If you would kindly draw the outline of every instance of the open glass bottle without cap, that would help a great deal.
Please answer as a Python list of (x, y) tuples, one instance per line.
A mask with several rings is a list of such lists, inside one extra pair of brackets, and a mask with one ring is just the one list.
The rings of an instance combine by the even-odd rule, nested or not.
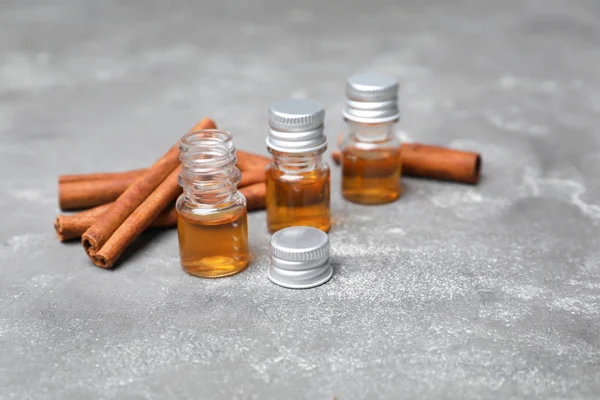
[(232, 135), (228, 132), (216, 130), (204, 130), (188, 133), (182, 137), (179, 148), (182, 170), (179, 176), (179, 183), (184, 193), (178, 198), (176, 206), (181, 265), (185, 271), (193, 275), (210, 278), (228, 276), (242, 271), (249, 263), (246, 198), (236, 189), (242, 175), (236, 165), (236, 150), (233, 144)]
[(401, 195), (401, 171), (400, 142), (395, 133), (395, 127), (399, 118), (398, 99), (399, 84), (394, 78), (386, 75), (371, 73), (353, 75), (347, 80), (346, 91), (347, 100), (343, 115), (348, 124), (349, 131), (341, 146), (342, 186), (342, 196), (349, 201), (364, 204), (380, 204), (396, 200)]
[(287, 99), (272, 103), (269, 109), (269, 122), (270, 130), (266, 142), (273, 159), (266, 172), (266, 205), (268, 229), (272, 233), (289, 226), (310, 226), (327, 232), (330, 228), (330, 169), (321, 157), (327, 146), (327, 141), (323, 131), (325, 111), (321, 103), (308, 99)]

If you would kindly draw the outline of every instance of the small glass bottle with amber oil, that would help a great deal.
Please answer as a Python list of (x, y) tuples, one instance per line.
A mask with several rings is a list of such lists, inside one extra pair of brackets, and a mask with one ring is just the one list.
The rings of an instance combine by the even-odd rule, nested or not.
[(401, 184), (400, 180), (401, 170), (400, 142), (395, 133), (395, 127), (399, 118), (398, 99), (398, 82), (392, 77), (386, 75), (371, 73), (353, 75), (348, 79), (346, 87), (347, 100), (343, 115), (349, 126), (349, 131), (341, 146), (342, 158), (342, 194), (345, 199), (362, 204), (380, 204), (396, 200), (401, 195)]
[(272, 163), (267, 167), (266, 176), (267, 191), (266, 198), (267, 224), (271, 233), (290, 226), (307, 226), (317, 228), (326, 232), (330, 229), (330, 169), (321, 157), (327, 146), (327, 140), (323, 132), (325, 112), (321, 104), (311, 99), (287, 99), (272, 103), (269, 109), (269, 119), (270, 131), (266, 142), (269, 151), (273, 157)]
[(246, 199), (236, 188), (242, 174), (236, 166), (236, 150), (233, 143), (232, 135), (228, 132), (216, 130), (201, 130), (183, 135), (179, 145), (182, 168), (178, 181), (184, 193), (178, 198), (176, 206), (181, 265), (186, 272), (201, 277), (212, 278), (228, 276), (242, 271), (249, 263)]

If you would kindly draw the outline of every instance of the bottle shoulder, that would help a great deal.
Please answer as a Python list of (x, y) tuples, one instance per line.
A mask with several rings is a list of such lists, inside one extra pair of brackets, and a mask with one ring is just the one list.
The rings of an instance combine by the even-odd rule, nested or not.
[(279, 162), (272, 161), (265, 169), (266, 174), (284, 172), (287, 174), (301, 174), (310, 171), (329, 171), (331, 166), (324, 160), (322, 159), (316, 162), (313, 160), (299, 163), (297, 162), (293, 163)]
[(178, 213), (184, 216), (208, 216), (218, 214), (235, 214), (245, 212), (247, 202), (245, 197), (238, 189), (232, 196), (231, 201), (213, 204), (199, 203), (192, 201), (183, 194), (180, 195), (176, 202), (176, 209)]
[(370, 150), (393, 149), (399, 149), (401, 144), (400, 140), (397, 138), (392, 138), (388, 140), (374, 141), (369, 141), (353, 140), (352, 138), (348, 138), (341, 142), (340, 148), (342, 151), (352, 149), (354, 149), (366, 151)]
[(303, 170), (290, 170), (276, 166), (270, 169), (267, 169), (267, 181), (294, 182), (305, 181), (303, 180), (309, 181), (329, 179), (330, 175), (330, 169), (327, 163), (324, 163), (314, 168)]
[(342, 150), (345, 147), (372, 148), (388, 148), (402, 145), (400, 138), (404, 136), (397, 134), (400, 130), (396, 121), (384, 123), (375, 123), (371, 124), (350, 122), (346, 125), (346, 129), (342, 131), (342, 140), (339, 146)]

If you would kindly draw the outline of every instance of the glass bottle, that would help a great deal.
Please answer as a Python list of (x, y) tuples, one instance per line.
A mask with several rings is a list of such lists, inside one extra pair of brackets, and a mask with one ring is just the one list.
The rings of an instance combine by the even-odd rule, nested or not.
[(325, 111), (321, 103), (308, 99), (287, 99), (272, 103), (269, 109), (269, 118), (270, 132), (266, 142), (269, 151), (273, 157), (272, 163), (267, 167), (266, 174), (267, 191), (266, 196), (267, 226), (271, 233), (290, 226), (308, 226), (320, 229), (326, 232), (330, 229), (330, 171), (327, 163), (323, 161), (322, 156), (327, 146), (327, 140), (323, 132)]
[(182, 170), (179, 176), (179, 183), (183, 191), (176, 204), (178, 233), (181, 265), (186, 272), (196, 276), (210, 278), (228, 276), (242, 271), (249, 263), (246, 199), (236, 188), (242, 174), (236, 166), (236, 152), (231, 133), (218, 130), (201, 130), (183, 135), (179, 145)]
[(398, 82), (392, 77), (386, 75), (371, 73), (353, 75), (348, 79), (346, 88), (347, 102), (343, 114), (348, 125), (349, 131), (341, 146), (342, 186), (342, 194), (345, 199), (359, 204), (378, 204), (390, 202), (398, 199), (401, 193), (401, 167), (400, 142), (395, 133), (396, 124), (399, 118), (398, 99)]

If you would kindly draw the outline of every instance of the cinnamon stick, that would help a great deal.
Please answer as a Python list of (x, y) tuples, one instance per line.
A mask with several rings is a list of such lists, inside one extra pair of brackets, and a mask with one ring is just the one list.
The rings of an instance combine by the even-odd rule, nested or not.
[(340, 165), (341, 161), (341, 151), (339, 150), (333, 150), (331, 155), (333, 160), (335, 164)]
[[(90, 256), (95, 265), (104, 268), (111, 268), (119, 257), (130, 243), (142, 232), (149, 227), (155, 217), (165, 206), (165, 199), (173, 200), (181, 193), (181, 189), (178, 184), (178, 176), (182, 166), (178, 166), (146, 200), (143, 204), (134, 211), (117, 230), (113, 233), (100, 250)], [(265, 183), (261, 182), (240, 189), (246, 198), (247, 202), (247, 210), (253, 210), (265, 208), (266, 187)], [(111, 207), (106, 213), (110, 213)]]
[(59, 196), (59, 205), (62, 211), (84, 209), (111, 202), (117, 199), (141, 174), (130, 174), (126, 173), (122, 176), (115, 174), (112, 176), (99, 179), (81, 180), (75, 180), (63, 182), (59, 182), (59, 186), (58, 190)]
[[(66, 175), (59, 176), (59, 185), (58, 189), (59, 205), (62, 211), (77, 210), (93, 207), (115, 201), (134, 181), (145, 173), (146, 168), (121, 172)], [(239, 185), (241, 187), (260, 182), (265, 181), (264, 169), (270, 161), (268, 158), (248, 152), (238, 151), (238, 167), (242, 172), (242, 179)]]
[[(68, 241), (80, 238), (84, 232), (98, 220), (108, 210), (112, 203), (108, 203), (92, 208), (72, 214), (62, 214), (58, 215), (54, 223), (57, 238), (62, 242)], [(264, 209), (265, 205), (266, 187), (263, 180), (241, 188), (239, 189), (245, 196), (247, 200), (247, 207), (248, 211)], [(177, 214), (173, 204), (164, 209), (150, 224), (150, 228), (167, 228), (176, 226)]]
[[(62, 242), (77, 239), (106, 212), (112, 203), (108, 203), (80, 212), (68, 215), (64, 214), (58, 215), (54, 224), (55, 229), (58, 239)], [(166, 228), (176, 226), (176, 212), (174, 206), (169, 206), (163, 210), (151, 224), (150, 228)]]
[(252, 210), (264, 209), (266, 205), (266, 184), (263, 182), (259, 183), (256, 183), (239, 189), (242, 194), (246, 197), (247, 205), (247, 210), (251, 211)]
[[(116, 229), (99, 248), (94, 249), (90, 237), (89, 233), (95, 226), (101, 226), (103, 221), (112, 219), (112, 213), (121, 200), (127, 193), (129, 189), (109, 208), (104, 217), (99, 220), (82, 235), (82, 242), (90, 258), (96, 266), (104, 268), (112, 268), (125, 249), (147, 228), (161, 211), (170, 203), (176, 199), (181, 192), (181, 188), (178, 183), (178, 177), (182, 167), (180, 165), (173, 169), (170, 173), (160, 184)], [(137, 181), (130, 187), (135, 188)]]
[(402, 168), (404, 174), (412, 176), (430, 178), (471, 184), (475, 184), (479, 182), (482, 160), (480, 154), (472, 152), (463, 151), (436, 146), (411, 143), (404, 143), (401, 148)]
[[(82, 236), (82, 243), (86, 252), (97, 266), (108, 268), (112, 267), (124, 250), (152, 221), (181, 191), (177, 181), (177, 176), (180, 169), (178, 144), (176, 144), (162, 157), (140, 177), (134, 181), (110, 207), (106, 213), (106, 217), (100, 219), (89, 228)], [(217, 127), (212, 120), (205, 118), (196, 125), (192, 130), (207, 129), (213, 129)]]
[[(75, 182), (107, 180), (130, 179), (132, 183), (137, 178), (144, 173), (148, 169), (136, 169), (120, 172), (108, 172), (81, 174), (76, 174), (60, 175), (58, 179), (59, 184)], [(241, 158), (241, 164), (238, 159), (237, 166), (241, 171), (248, 170), (264, 169), (270, 161), (270, 158), (256, 154), (238, 150), (237, 153), (238, 158)]]
[[(401, 147), (402, 175), (435, 179), (462, 183), (475, 184), (479, 182), (482, 163), (481, 155), (477, 153), (464, 151), (437, 146), (413, 143), (403, 143)], [(341, 160), (341, 153), (337, 150), (333, 150), (332, 157), (335, 163), (339, 164)]]
[(249, 169), (242, 171), (241, 179), (238, 185), (239, 188), (266, 181), (266, 174), (264, 169)]
[[(65, 211), (74, 210), (79, 210), (93, 207), (115, 201), (135, 180), (138, 177), (146, 171), (146, 169), (117, 173), (88, 174), (91, 175), (104, 175), (104, 178), (92, 179), (85, 178), (87, 175), (67, 175), (70, 177), (80, 177), (79, 180), (69, 180), (59, 183), (59, 202), (61, 210)], [(265, 181), (266, 177), (263, 169), (248, 169), (242, 172), (242, 176), (238, 186), (243, 187), (256, 183)]]
[(100, 180), (109, 180), (129, 178), (134, 179), (146, 171), (146, 169), (137, 169), (121, 172), (97, 173), (82, 174), (60, 175), (58, 179), (59, 184), (64, 183), (85, 181)]
[(264, 170), (271, 161), (271, 159), (267, 157), (260, 155), (243, 151), (237, 150), (237, 164), (238, 168), (242, 171), (249, 170), (255, 170), (257, 169)]

